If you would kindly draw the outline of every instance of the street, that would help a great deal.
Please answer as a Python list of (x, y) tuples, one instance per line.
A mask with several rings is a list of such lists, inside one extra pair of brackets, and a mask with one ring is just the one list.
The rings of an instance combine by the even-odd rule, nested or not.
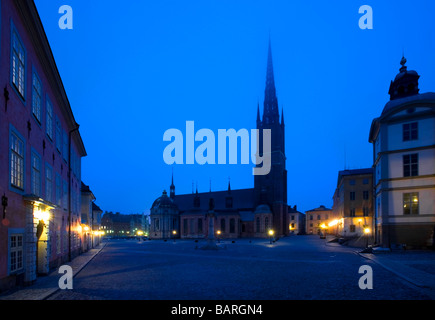
[[(294, 236), (281, 239), (271, 245), (267, 239), (242, 239), (221, 241), (219, 251), (208, 251), (199, 249), (206, 242), (190, 240), (163, 241), (109, 240), (104, 248), (74, 279), (73, 290), (58, 291), (48, 300), (298, 300), (302, 299), (365, 300), (381, 299), (390, 300), (424, 300), (431, 299), (423, 289), (413, 285), (375, 263), (357, 254), (358, 249), (345, 247), (320, 239), (316, 236)], [(373, 289), (360, 290), (359, 279), (364, 275), (357, 272), (362, 265), (370, 266), (373, 271)]]

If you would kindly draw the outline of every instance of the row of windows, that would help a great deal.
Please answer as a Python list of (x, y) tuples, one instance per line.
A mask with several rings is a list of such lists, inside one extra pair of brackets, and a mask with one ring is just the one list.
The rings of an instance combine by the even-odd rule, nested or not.
[[(364, 217), (369, 216), (370, 212), (370, 209), (368, 207), (364, 207), (362, 208), (363, 214)], [(351, 208), (349, 211), (349, 216), (351, 217), (355, 217), (356, 215), (356, 210), (355, 208)]]
[[(44, 194), (46, 200), (66, 209), (68, 201), (68, 184), (66, 180), (63, 180), (59, 174), (54, 174), (53, 168), (46, 162), (43, 170), (42, 160), (40, 156), (33, 148), (31, 151), (31, 171), (30, 177), (31, 193), (36, 196), (40, 197)], [(25, 178), (25, 142), (23, 137), (11, 126), (10, 139), (10, 184), (12, 188), (20, 192), (24, 192)], [(80, 199), (77, 191), (72, 189), (72, 208), (73, 212), (78, 212)], [(45, 178), (45, 190), (42, 190), (42, 182)]]
[[(363, 191), (363, 200), (369, 200), (369, 191), (365, 190), (367, 191)], [(356, 192), (352, 191), (350, 193), (350, 199), (351, 201), (355, 201), (356, 199)]]
[[(11, 84), (23, 102), (26, 100), (26, 82), (25, 84), (27, 65), (27, 57), (26, 50), (16, 28), (12, 22), (11, 26), (12, 30), (11, 37)], [(45, 132), (48, 140), (55, 143), (56, 149), (66, 163), (68, 162), (69, 144), (69, 139), (67, 131), (63, 129), (59, 117), (54, 112), (52, 102), (46, 93), (45, 110)], [(43, 98), (44, 96), (42, 82), (34, 67), (32, 68), (31, 103), (31, 110), (33, 117), (41, 127), (43, 120)], [(76, 177), (80, 177), (80, 162), (78, 157), (72, 150), (71, 155), (71, 168)]]
[[(323, 218), (323, 220), (328, 220), (329, 217), (328, 214), (325, 214)], [(317, 215), (317, 220), (322, 220), (322, 216), (321, 215)], [(309, 215), (309, 220), (313, 220), (314, 218), (314, 216), (313, 215)]]

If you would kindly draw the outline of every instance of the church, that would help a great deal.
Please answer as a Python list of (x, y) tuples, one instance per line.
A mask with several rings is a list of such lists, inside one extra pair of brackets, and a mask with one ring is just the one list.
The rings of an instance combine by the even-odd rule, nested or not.
[[(150, 225), (149, 238), (154, 239), (169, 239), (173, 238), (192, 239), (199, 239), (208, 237), (209, 227), (209, 219), (214, 219), (214, 230), (216, 238), (268, 237), (271, 230), (277, 238), (289, 234), (290, 214), (295, 210), (287, 206), (287, 178), (285, 148), (285, 135), (284, 112), (280, 116), (275, 84), (271, 45), (269, 40), (266, 82), (263, 116), (260, 116), (260, 105), (257, 106), (257, 117), (256, 126), (260, 133), (260, 146), (262, 146), (262, 129), (271, 129), (271, 169), (268, 175), (260, 176), (254, 176), (254, 188), (232, 190), (229, 182), (227, 190), (222, 191), (201, 193), (197, 190), (191, 194), (177, 195), (175, 191), (174, 177), (172, 177), (169, 196), (166, 191), (153, 203), (150, 214)], [(262, 156), (261, 148), (258, 153)]]

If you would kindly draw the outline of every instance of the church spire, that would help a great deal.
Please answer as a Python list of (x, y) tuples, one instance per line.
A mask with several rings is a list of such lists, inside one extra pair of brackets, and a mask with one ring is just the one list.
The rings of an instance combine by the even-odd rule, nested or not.
[(279, 121), (278, 101), (277, 100), (275, 83), (274, 76), (273, 64), (271, 42), (270, 37), (269, 39), (268, 58), (267, 65), (266, 84), (264, 105), (263, 122), (270, 123), (274, 123)]
[(174, 178), (174, 174), (172, 169), (172, 182), (170, 188), (170, 198), (173, 199), (175, 198), (175, 191)]

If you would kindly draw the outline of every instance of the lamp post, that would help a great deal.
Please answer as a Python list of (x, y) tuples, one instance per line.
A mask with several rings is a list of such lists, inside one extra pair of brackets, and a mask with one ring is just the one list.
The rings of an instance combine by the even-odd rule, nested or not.
[(218, 243), (220, 243), (220, 239), (221, 231), (219, 230), (215, 233), (217, 233)]
[(176, 240), (175, 239), (177, 232), (178, 231), (174, 230), (172, 231), (173, 237), (173, 241), (175, 244)]
[(370, 231), (370, 228), (366, 227), (365, 226), (364, 231), (366, 238), (366, 248), (368, 248), (368, 239)]
[(274, 233), (275, 232), (271, 229), (270, 231), (269, 229), (268, 235), (269, 233), (270, 240), (270, 244), (272, 244), (272, 240)]

